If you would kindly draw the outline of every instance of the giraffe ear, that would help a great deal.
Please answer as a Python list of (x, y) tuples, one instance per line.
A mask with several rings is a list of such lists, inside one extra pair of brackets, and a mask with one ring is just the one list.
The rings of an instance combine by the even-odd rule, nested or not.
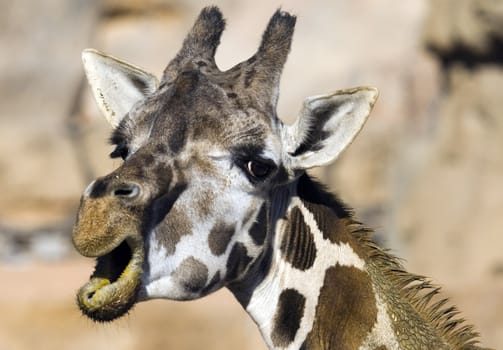
[(85, 49), (82, 54), (82, 58), (87, 78), (92, 90), (95, 99), (99, 107), (106, 119), (113, 127), (117, 127), (122, 119), (138, 101), (142, 100), (149, 94), (153, 93), (157, 88), (158, 82), (156, 77), (140, 68), (93, 49)]
[(375, 88), (367, 87), (359, 87), (351, 89), (337, 91), (331, 94), (310, 97), (305, 100), (299, 117), (293, 125), (287, 126), (283, 134), (283, 140), (288, 156), (287, 166), (293, 171), (306, 169), (327, 164), (335, 160), (352, 141), (361, 129), (367, 119), (378, 96), (378, 92)]

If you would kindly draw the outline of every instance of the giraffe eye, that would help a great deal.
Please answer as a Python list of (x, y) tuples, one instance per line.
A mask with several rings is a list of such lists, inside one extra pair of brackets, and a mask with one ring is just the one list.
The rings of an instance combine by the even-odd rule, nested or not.
[(261, 162), (254, 160), (250, 160), (246, 165), (247, 170), (249, 174), (255, 178), (260, 179), (264, 178), (270, 173), (271, 167), (270, 165), (263, 162)]

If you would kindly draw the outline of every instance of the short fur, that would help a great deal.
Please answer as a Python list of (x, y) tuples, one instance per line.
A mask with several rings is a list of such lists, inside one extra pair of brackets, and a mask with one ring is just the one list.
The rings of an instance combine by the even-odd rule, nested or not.
[(476, 349), (477, 334), (457, 317), (457, 310), (438, 297), (439, 289), (424, 278), (406, 272), (396, 258), (373, 243), (370, 231), (355, 220), (351, 210), (306, 174), (306, 169), (334, 161), (356, 136), (366, 120), (377, 98), (377, 89), (360, 87), (307, 98), (296, 122), (292, 126), (283, 124), (276, 114), (280, 75), (290, 50), (296, 17), (279, 10), (271, 17), (256, 54), (226, 71), (219, 71), (214, 56), (226, 23), (217, 7), (206, 7), (200, 14), (178, 53), (166, 67), (160, 85), (154, 76), (133, 65), (94, 50), (86, 50), (83, 55), (87, 75), (98, 103), (107, 120), (115, 127), (110, 141), (116, 147), (110, 156), (123, 158), (123, 163), (111, 173), (95, 180), (84, 192), (73, 232), (73, 244), (82, 255), (97, 258), (96, 271), (77, 294), (77, 302), (84, 314), (97, 321), (110, 321), (126, 313), (136, 302), (157, 298), (184, 300), (199, 298), (227, 286), (259, 326), (265, 341), (271, 349)]
[[(471, 325), (467, 325), (463, 319), (456, 317), (459, 313), (455, 307), (451, 306), (446, 298), (440, 298), (440, 288), (431, 283), (427, 278), (407, 272), (397, 258), (385, 250), (376, 245), (372, 239), (372, 231), (353, 219), (346, 205), (306, 175), (304, 175), (299, 182), (298, 188), (301, 196), (308, 195), (304, 200), (310, 202), (315, 198), (317, 205), (321, 205), (332, 210), (336, 217), (338, 212), (349, 219), (346, 225), (362, 250), (370, 267), (370, 275), (373, 279), (373, 283), (386, 295), (390, 296), (388, 303), (391, 312), (400, 313), (408, 310), (394, 309), (395, 297), (410, 305), (424, 321), (430, 323), (444, 342), (452, 349), (479, 349), (476, 345), (478, 341), (478, 334)], [(401, 313), (400, 317), (408, 317)], [(421, 344), (415, 344), (419, 349)], [(331, 232), (336, 235), (336, 231)], [(437, 299), (435, 303), (431, 301)]]

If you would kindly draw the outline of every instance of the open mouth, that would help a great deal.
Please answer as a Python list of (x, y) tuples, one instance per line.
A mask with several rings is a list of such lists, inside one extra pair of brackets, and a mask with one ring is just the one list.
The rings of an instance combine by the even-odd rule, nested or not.
[(110, 252), (97, 258), (95, 270), (88, 283), (81, 287), (77, 294), (77, 303), (82, 312), (87, 316), (96, 321), (102, 322), (111, 321), (125, 314), (136, 302), (140, 285), (144, 255), (143, 241), (139, 235), (135, 235), (128, 237)]

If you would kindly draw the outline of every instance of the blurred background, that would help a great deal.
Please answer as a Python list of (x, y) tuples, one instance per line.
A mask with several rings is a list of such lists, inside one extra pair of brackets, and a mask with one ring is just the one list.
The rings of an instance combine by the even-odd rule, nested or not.
[[(376, 230), (376, 240), (403, 258), (408, 270), (431, 277), (477, 327), (486, 346), (503, 346), (503, 112), (503, 0), (315, 0), (257, 0), (251, 1), (213, 0), (223, 11), (228, 23), (215, 59), (222, 70), (253, 55), (269, 17), (279, 6), (299, 16), (292, 48), (282, 79), (278, 114), (287, 122), (294, 120), (304, 97), (359, 85), (378, 86), (381, 96), (363, 132), (335, 165), (313, 171), (355, 209), (358, 218)], [(1, 0), (0, 23), (0, 350), (34, 349), (265, 349), (256, 327), (229, 293), (223, 290), (205, 299), (187, 303), (160, 301), (139, 304), (127, 317), (108, 325), (95, 324), (79, 314), (74, 302), (74, 293), (92, 272), (93, 261), (77, 256), (70, 244), (70, 234), (81, 191), (94, 177), (111, 172), (119, 163), (107, 158), (112, 149), (107, 143), (110, 127), (99, 114), (85, 82), (80, 57), (82, 48), (94, 47), (144, 67), (159, 75), (178, 49), (204, 2), (173, 0)]]

